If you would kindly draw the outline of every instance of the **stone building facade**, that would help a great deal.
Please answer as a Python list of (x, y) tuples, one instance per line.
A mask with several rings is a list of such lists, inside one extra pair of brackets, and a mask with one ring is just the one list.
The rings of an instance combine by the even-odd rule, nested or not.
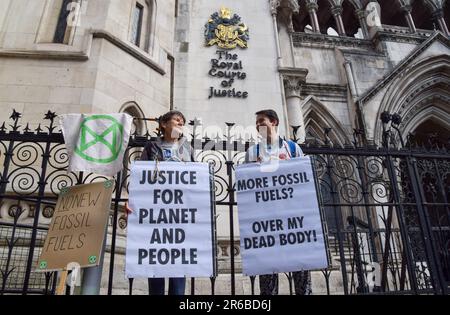
[(0, 38), (1, 85), (0, 100), (2, 108), (7, 112), (14, 108), (23, 114), (26, 120), (38, 122), (42, 112), (50, 108), (58, 113), (97, 113), (126, 111), (138, 117), (157, 117), (166, 111), (171, 105), (171, 90), (174, 41), (175, 1), (127, 0), (63, 1), (59, 0), (15, 1), (1, 1), (0, 14), (1, 33)]
[[(226, 122), (235, 122), (235, 132), (247, 137), (254, 136), (254, 112), (264, 108), (274, 108), (281, 117), (280, 131), (284, 135), (293, 137), (294, 126), (300, 142), (316, 141), (326, 134), (332, 144), (344, 146), (352, 142), (355, 129), (369, 146), (383, 141), (380, 117), (383, 112), (398, 114), (402, 121), (399, 127), (405, 140), (412, 133), (419, 139), (432, 132), (442, 143), (450, 139), (450, 0), (255, 0), (249, 1), (225, 0), (1, 0), (0, 6), (0, 120), (7, 120), (12, 109), (22, 112), (24, 120), (36, 125), (41, 121), (41, 115), (49, 109), (58, 113), (97, 113), (126, 112), (136, 117), (156, 117), (171, 109), (179, 109), (190, 119), (202, 119), (205, 135), (220, 137)], [(205, 44), (205, 24), (224, 6), (237, 14), (249, 29), (248, 47), (226, 50)], [(211, 70), (222, 61), (237, 64), (234, 72), (241, 72), (232, 80), (216, 75), (219, 69)], [(249, 293), (249, 283), (243, 279), (236, 293)], [(126, 292), (126, 280), (121, 279), (116, 292)], [(220, 237), (226, 238), (228, 222), (223, 220)], [(225, 95), (214, 95), (216, 90), (235, 90)], [(226, 277), (218, 292), (227, 292)], [(124, 233), (118, 241), (118, 247), (125, 245)], [(136, 127), (145, 132), (145, 123), (140, 122)], [(324, 291), (318, 283), (316, 292)], [(197, 282), (200, 293), (203, 284)]]

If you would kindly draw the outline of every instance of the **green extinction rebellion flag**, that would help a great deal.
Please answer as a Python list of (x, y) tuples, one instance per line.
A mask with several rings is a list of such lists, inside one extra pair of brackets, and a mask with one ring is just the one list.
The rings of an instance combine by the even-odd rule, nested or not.
[(113, 176), (122, 169), (124, 153), (128, 143), (133, 118), (127, 114), (122, 113), (118, 114), (94, 114), (90, 115), (82, 114), (68, 114), (60, 116), (60, 123), (70, 160), (69, 164), (68, 171), (85, 171), (108, 176)]

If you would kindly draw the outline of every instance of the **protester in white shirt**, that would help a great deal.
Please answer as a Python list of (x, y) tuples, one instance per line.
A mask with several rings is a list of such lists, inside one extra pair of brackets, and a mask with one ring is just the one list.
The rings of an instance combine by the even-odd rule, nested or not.
[[(279, 118), (276, 112), (272, 110), (261, 110), (256, 113), (256, 127), (262, 138), (261, 142), (252, 146), (247, 150), (245, 158), (245, 163), (260, 162), (272, 162), (280, 160), (289, 160), (289, 159), (303, 156), (303, 153), (298, 144), (290, 140), (286, 141), (279, 136), (278, 131)], [(311, 294), (311, 276), (309, 271), (299, 271), (293, 273), (294, 284), (295, 288), (295, 293), (299, 295), (306, 295)], [(278, 295), (278, 274), (259, 275), (260, 295)]]

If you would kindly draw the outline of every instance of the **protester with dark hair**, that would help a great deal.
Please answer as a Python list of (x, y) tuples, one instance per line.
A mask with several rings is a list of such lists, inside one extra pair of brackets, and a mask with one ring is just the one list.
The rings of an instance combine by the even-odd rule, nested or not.
[[(289, 159), (303, 156), (302, 151), (298, 144), (292, 141), (286, 141), (281, 138), (278, 133), (279, 118), (275, 111), (269, 109), (256, 112), (256, 127), (258, 132), (262, 138), (261, 142), (249, 148), (246, 153), (245, 160), (246, 163), (257, 162), (265, 162), (281, 160), (289, 160)], [(311, 294), (311, 277), (310, 272), (306, 271), (293, 272), (293, 276), (295, 287), (295, 293), (301, 295)], [(278, 274), (259, 275), (260, 291), (260, 295), (274, 295), (278, 294)]]
[(185, 124), (186, 120), (183, 114), (178, 111), (173, 110), (166, 113), (159, 118), (159, 126), (161, 133), (161, 137), (147, 143), (141, 156), (141, 160), (175, 161), (192, 161), (194, 160), (192, 155), (193, 151), (189, 143), (186, 138), (182, 136), (182, 129)]
[[(147, 143), (141, 156), (141, 160), (164, 161), (187, 162), (194, 161), (193, 154), (193, 150), (186, 138), (182, 136), (182, 129), (185, 124), (186, 120), (184, 116), (181, 112), (173, 110), (166, 113), (159, 118), (159, 125), (161, 132), (161, 137)], [(181, 278), (169, 278), (169, 286), (168, 295), (185, 295), (185, 277)], [(164, 295), (165, 289), (165, 278), (149, 278), (149, 289), (151, 294), (156, 295)]]

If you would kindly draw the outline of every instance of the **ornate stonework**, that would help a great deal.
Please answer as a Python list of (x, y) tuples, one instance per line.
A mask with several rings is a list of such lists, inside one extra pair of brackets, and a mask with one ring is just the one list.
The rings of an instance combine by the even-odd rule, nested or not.
[(291, 35), (294, 47), (314, 46), (319, 48), (328, 48), (347, 47), (360, 48), (369, 50), (373, 50), (373, 45), (371, 41), (362, 39), (358, 39), (350, 37), (329, 36), (324, 34), (306, 33), (295, 33)]
[(418, 56), (436, 40), (440, 40), (442, 43), (448, 47), (450, 47), (450, 39), (446, 38), (440, 33), (435, 33), (432, 37), (426, 40), (422, 45), (418, 47), (410, 54), (408, 58), (403, 61), (391, 72), (372, 89), (360, 98), (360, 102), (367, 102), (398, 75), (406, 69), (408, 65), (410, 65), (415, 59)]
[(308, 70), (304, 69), (283, 68), (278, 70), (282, 74), (285, 92), (287, 98), (294, 97), (300, 97), (301, 93), (302, 84), (305, 84), (307, 73), (308, 75)]

